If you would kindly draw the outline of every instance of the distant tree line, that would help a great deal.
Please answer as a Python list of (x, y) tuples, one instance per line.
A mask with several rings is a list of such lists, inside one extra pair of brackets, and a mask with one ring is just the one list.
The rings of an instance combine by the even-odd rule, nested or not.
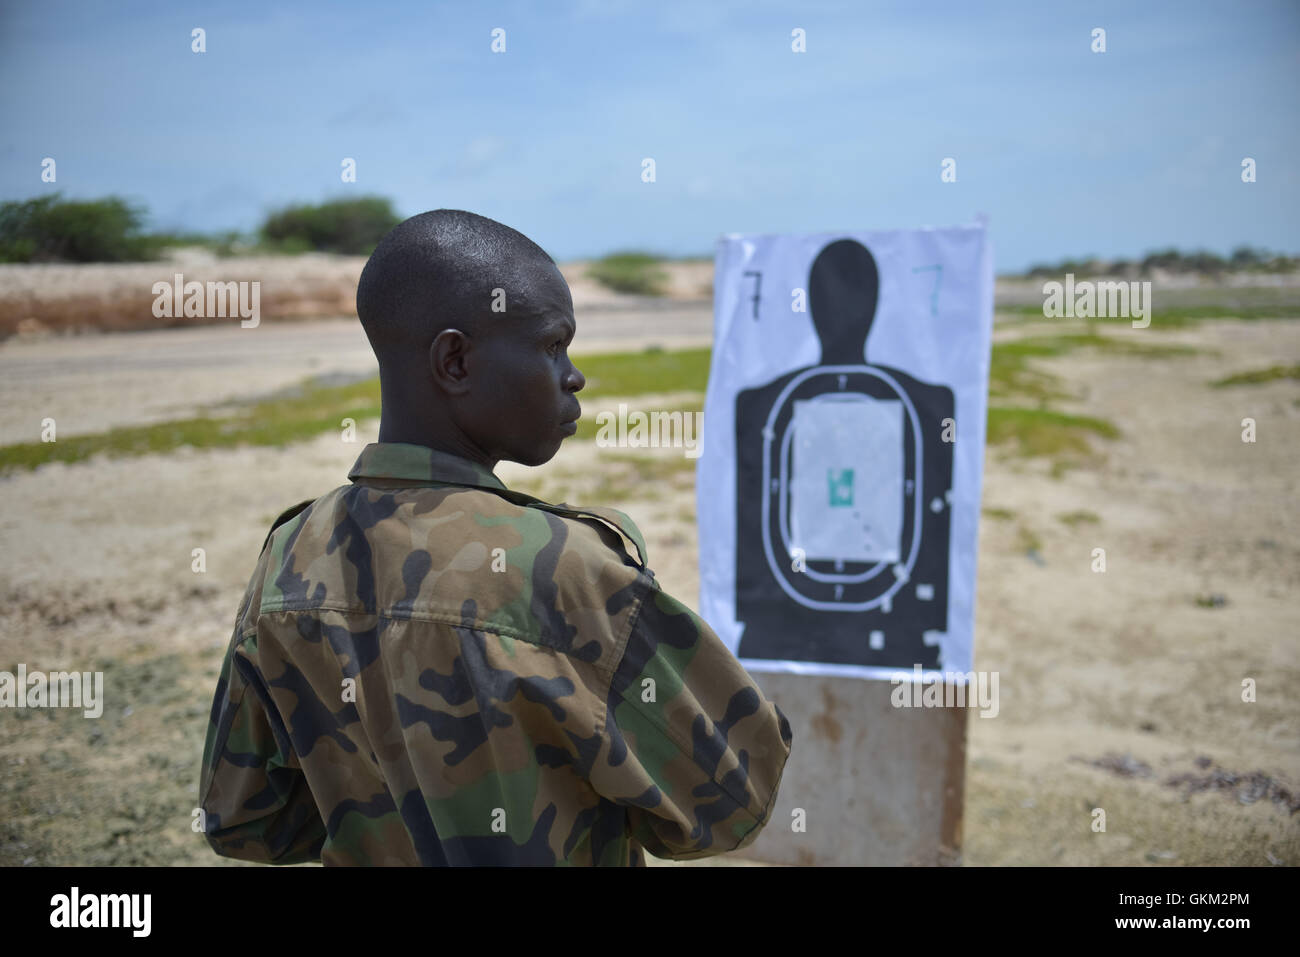
[(351, 200), (343, 200), (314, 205), (295, 205), (271, 214), (259, 229), (262, 240), (287, 252), (320, 251), (351, 255), (369, 255), (382, 237), (401, 221), (388, 199), (380, 197), (363, 197)]
[(664, 295), (669, 275), (661, 268), (665, 258), (653, 253), (631, 250), (611, 253), (590, 264), (585, 274), (615, 292), (655, 296)]
[[(370, 196), (285, 207), (269, 214), (251, 238), (234, 231), (215, 234), (143, 231), (146, 209), (113, 195), (99, 200), (69, 201), (57, 193), (33, 199), (0, 203), (0, 263), (156, 261), (168, 247), (199, 245), (221, 255), (255, 252), (298, 253), (312, 251), (369, 256), (381, 237), (402, 220), (386, 197)], [(1173, 248), (1150, 253), (1139, 260), (1067, 259), (1055, 265), (1037, 264), (1023, 275), (1032, 278), (1064, 275), (1149, 275), (1153, 270), (1214, 276), (1237, 272), (1285, 272), (1300, 268), (1300, 258), (1242, 245), (1225, 258), (1204, 250), (1185, 253)], [(663, 257), (635, 250), (611, 254), (592, 264), (589, 275), (615, 290), (645, 294), (661, 294), (666, 277), (659, 267)]]
[(58, 193), (34, 199), (0, 203), (0, 262), (15, 263), (65, 262), (116, 262), (157, 260), (169, 246), (200, 245), (221, 256), (247, 252), (294, 253), (316, 251), (353, 255), (369, 255), (381, 237), (401, 220), (388, 199), (374, 196), (290, 206), (268, 215), (251, 240), (234, 231), (214, 234), (143, 231), (146, 209), (113, 195), (99, 200), (67, 201)]
[(0, 262), (110, 262), (155, 259), (161, 251), (161, 244), (139, 230), (144, 210), (116, 197), (92, 201), (63, 201), (59, 193), (26, 201), (6, 202), (0, 206)]
[(1131, 260), (1125, 259), (1105, 260), (1097, 258), (1063, 260), (1057, 265), (1036, 265), (1023, 274), (1029, 278), (1059, 276), (1066, 273), (1078, 275), (1149, 275), (1157, 269), (1172, 273), (1198, 274), (1212, 276), (1241, 272), (1271, 273), (1292, 271), (1300, 267), (1300, 258), (1243, 245), (1238, 247), (1226, 258), (1207, 251), (1181, 252), (1174, 248), (1149, 253), (1141, 259)]

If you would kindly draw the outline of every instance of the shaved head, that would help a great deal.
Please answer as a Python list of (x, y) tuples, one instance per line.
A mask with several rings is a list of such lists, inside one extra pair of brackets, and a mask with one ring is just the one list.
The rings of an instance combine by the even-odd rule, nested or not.
[[(531, 314), (539, 280), (556, 264), (544, 250), (521, 233), (494, 220), (463, 210), (438, 209), (409, 218), (390, 231), (380, 242), (364, 268), (357, 290), (357, 314), (377, 355), (392, 346), (425, 348), (440, 331), (456, 325), (471, 333), (484, 330), (484, 320)], [(492, 312), (494, 300), (505, 299), (505, 311)], [(385, 356), (378, 355), (382, 367)]]
[(568, 286), (553, 259), (541, 247), (513, 228), (467, 211), (442, 209), (419, 214), (399, 224), (380, 241), (361, 274), (356, 297), (358, 315), (379, 364), (382, 396), (380, 441), (418, 444), (450, 452), (494, 467), (501, 458), (537, 466), (554, 456), (564, 436), (574, 434), (580, 408), (574, 395), (586, 381), (568, 358), (567, 347), (577, 330)]

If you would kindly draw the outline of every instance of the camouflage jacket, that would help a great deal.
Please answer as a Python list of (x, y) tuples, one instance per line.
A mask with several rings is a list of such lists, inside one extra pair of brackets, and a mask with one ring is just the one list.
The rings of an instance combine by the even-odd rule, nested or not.
[(474, 865), (645, 865), (642, 849), (661, 858), (695, 859), (748, 846), (768, 820), (792, 741), (791, 726), (702, 619), (661, 590), (647, 566), (642, 534), (621, 511), (547, 504), (507, 488), (486, 467), (414, 444), (367, 445), (343, 486), (317, 500), (270, 533), (244, 598), (216, 690), (203, 758), (200, 798), (207, 841), (219, 855), (270, 863)]

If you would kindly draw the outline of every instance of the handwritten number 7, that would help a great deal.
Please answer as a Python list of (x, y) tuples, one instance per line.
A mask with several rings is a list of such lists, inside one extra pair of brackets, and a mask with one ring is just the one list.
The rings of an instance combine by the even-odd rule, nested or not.
[(920, 272), (933, 270), (935, 273), (935, 283), (930, 298), (930, 312), (931, 316), (937, 316), (937, 301), (942, 279), (942, 264), (928, 265), (930, 266), (915, 267), (911, 270), (914, 274)]
[(758, 311), (759, 307), (761, 283), (761, 271), (746, 271), (742, 274), (747, 277), (752, 276), (755, 278), (754, 294), (752, 298), (753, 306), (753, 319), (758, 320), (759, 316)]

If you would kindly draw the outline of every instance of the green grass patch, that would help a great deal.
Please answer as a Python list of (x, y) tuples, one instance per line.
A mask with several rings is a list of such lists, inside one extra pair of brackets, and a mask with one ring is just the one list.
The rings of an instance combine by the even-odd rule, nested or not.
[(991, 399), (1003, 399), (1020, 398), (1032, 400), (1042, 405), (1054, 399), (1069, 398), (1059, 387), (1060, 378), (1029, 365), (1028, 358), (1032, 354), (1008, 347), (1018, 345), (1013, 342), (993, 344), (990, 370), (989, 393)]
[(995, 406), (989, 408), (987, 434), (987, 440), (990, 445), (1014, 443), (1017, 454), (1027, 457), (1034, 456), (1054, 457), (1076, 455), (1089, 456), (1093, 450), (1088, 440), (1090, 435), (1110, 439), (1119, 437), (1121, 431), (1109, 421), (1093, 417), (1075, 415), (1046, 409), (1033, 409)]
[[(615, 417), (611, 419), (606, 418), (607, 425), (603, 426), (597, 422), (597, 416), (602, 413), (584, 412), (577, 424), (576, 438), (594, 440), (604, 427), (607, 438), (616, 442), (620, 437), (616, 409), (601, 410)], [(628, 410), (629, 419), (633, 411), (640, 411), (647, 414), (647, 422), (643, 433), (647, 442), (652, 441), (660, 430), (654, 427), (653, 413), (666, 413), (681, 412), (684, 419), (686, 413), (703, 413), (703, 397), (695, 401), (682, 403), (667, 407), (651, 409), (640, 409), (631, 405)], [(677, 425), (669, 420), (661, 420), (663, 430), (666, 434), (660, 437), (661, 441), (667, 441), (676, 436)], [(666, 450), (662, 448), (646, 447), (646, 454), (664, 453)], [(691, 437), (698, 442), (701, 436), (696, 433)], [(633, 431), (630, 423), (625, 431), (629, 434)], [(692, 464), (696, 459), (688, 459)]]
[[(1151, 308), (1149, 315), (1150, 324), (1146, 329), (1180, 328), (1197, 322), (1216, 319), (1257, 320), (1300, 318), (1300, 303), (1274, 302), (1247, 303), (1226, 301), (1220, 304), (1182, 304)], [(996, 306), (995, 313), (1026, 318), (1035, 318), (1041, 321), (1052, 321), (1051, 317), (1044, 316), (1042, 305), (1024, 304)], [(1060, 317), (1058, 321), (1084, 321), (1091, 323), (1131, 326), (1134, 317), (1086, 317), (1082, 319)]]
[(1009, 509), (997, 507), (986, 507), (982, 509), (983, 516), (1000, 521), (1008, 521), (1015, 518), (1016, 513)]
[(663, 257), (635, 250), (610, 254), (591, 264), (586, 271), (588, 276), (615, 292), (654, 296), (660, 296), (665, 293), (668, 281), (668, 274), (662, 267)]
[(116, 457), (167, 452), (186, 445), (199, 449), (254, 445), (278, 446), (313, 438), (323, 432), (342, 428), (341, 419), (350, 417), (358, 422), (378, 417), (380, 410), (378, 379), (338, 386), (314, 386), (307, 382), (290, 393), (249, 404), (233, 416), (218, 418), (204, 416), (150, 425), (116, 428), (103, 433), (65, 437), (51, 443), (37, 442), (0, 447), (0, 475), (53, 462), (79, 462), (101, 453)]
[(999, 342), (993, 345), (990, 368), (990, 399), (1022, 398), (1037, 402), (1041, 407), (1053, 400), (1071, 397), (1059, 388), (1060, 378), (1031, 365), (1031, 359), (1060, 357), (1081, 349), (1088, 349), (1108, 355), (1142, 358), (1170, 358), (1197, 354), (1201, 350), (1188, 346), (1145, 341), (1141, 342), (1121, 336), (1102, 335), (1090, 330), (1086, 332), (1047, 336), (1031, 336)]
[(706, 391), (710, 365), (711, 349), (707, 348), (673, 351), (651, 348), (641, 352), (615, 353), (573, 357), (575, 363), (586, 379), (586, 385), (578, 395), (580, 401), (591, 398), (635, 396), (644, 394)]
[(1072, 528), (1074, 528), (1082, 524), (1100, 524), (1100, 517), (1091, 511), (1085, 510), (1077, 510), (1058, 515), (1059, 520)]
[(1093, 349), (1105, 354), (1145, 358), (1168, 358), (1194, 355), (1201, 351), (1194, 347), (1164, 343), (1140, 341), (1120, 335), (1103, 335), (1091, 331), (1053, 336), (1030, 336), (997, 344), (994, 348), (995, 352), (1001, 349), (1004, 353), (1023, 358), (1061, 356), (1082, 348)]
[(1220, 305), (1195, 305), (1177, 306), (1166, 309), (1152, 309), (1151, 327), (1162, 326), (1168, 328), (1188, 325), (1200, 321), (1219, 319), (1251, 320), (1288, 319), (1300, 318), (1300, 304), (1288, 303), (1238, 305), (1231, 303)]
[(1016, 547), (1018, 551), (1027, 552), (1031, 551), (1041, 553), (1042, 547), (1041, 539), (1030, 529), (1022, 526), (1017, 528), (1017, 540)]
[(1285, 379), (1300, 379), (1300, 365), (1275, 365), (1270, 367), (1232, 375), (1211, 383), (1212, 387), (1218, 388), (1242, 385), (1255, 385)]

